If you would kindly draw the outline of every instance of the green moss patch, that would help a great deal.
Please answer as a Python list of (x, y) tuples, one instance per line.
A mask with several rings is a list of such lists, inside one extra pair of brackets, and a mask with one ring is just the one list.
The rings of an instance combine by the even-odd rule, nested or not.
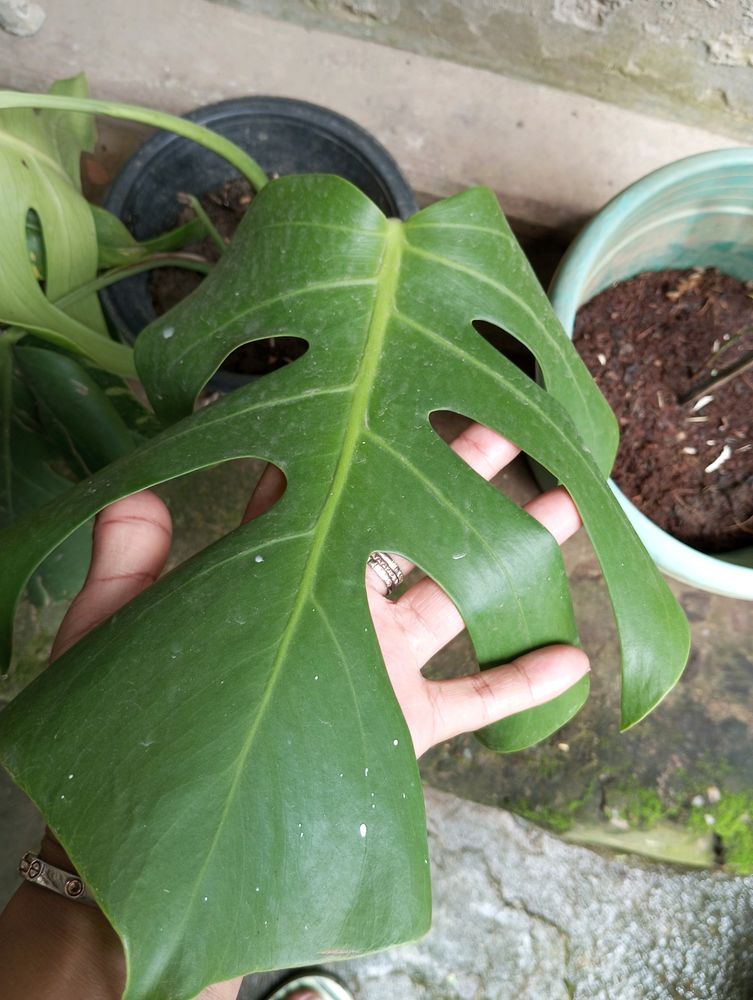
[(718, 839), (717, 853), (724, 864), (731, 869), (741, 874), (749, 874), (753, 872), (753, 796), (743, 792), (723, 794), (718, 802), (692, 807), (687, 825), (698, 832), (715, 833)]

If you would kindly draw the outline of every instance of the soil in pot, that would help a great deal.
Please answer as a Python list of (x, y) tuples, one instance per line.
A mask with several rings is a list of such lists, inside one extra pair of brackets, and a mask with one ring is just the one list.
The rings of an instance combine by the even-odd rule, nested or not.
[(622, 491), (640, 511), (675, 537), (697, 549), (711, 553), (727, 551), (753, 544), (753, 282), (742, 282), (711, 268), (647, 272), (608, 288), (578, 310), (573, 338), (575, 345), (618, 418), (622, 438), (612, 476)]
[[(241, 346), (231, 353), (222, 365), (222, 370), (247, 375), (262, 375), (281, 367), (304, 354), (308, 346), (298, 338), (278, 337)], [(243, 216), (253, 200), (254, 192), (248, 181), (243, 178), (233, 178), (199, 198), (200, 202), (219, 235), (229, 244)], [(202, 274), (179, 268), (159, 268), (152, 273), (149, 284), (152, 301), (157, 315), (162, 315), (196, 289), (202, 280)], [(198, 242), (184, 247), (183, 252), (195, 254), (211, 263), (216, 263), (220, 257), (220, 250), (212, 238), (208, 236)], [(176, 224), (182, 224), (196, 217), (188, 205), (181, 213)]]

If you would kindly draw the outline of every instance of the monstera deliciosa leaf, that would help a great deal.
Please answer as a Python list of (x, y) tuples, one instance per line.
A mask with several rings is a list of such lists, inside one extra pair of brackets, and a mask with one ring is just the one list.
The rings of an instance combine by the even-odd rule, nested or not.
[[(430, 898), (423, 802), (415, 757), (374, 636), (364, 591), (364, 563), (373, 549), (403, 553), (444, 586), (464, 616), (482, 667), (547, 643), (577, 641), (567, 583), (558, 547), (548, 532), (464, 465), (430, 427), (432, 411), (454, 410), (504, 433), (566, 484), (581, 512), (612, 595), (623, 651), (623, 726), (632, 725), (656, 705), (677, 680), (687, 655), (687, 625), (679, 609), (604, 482), (616, 444), (614, 420), (559, 326), (489, 191), (476, 189), (432, 206), (405, 223), (385, 219), (366, 197), (337, 177), (309, 176), (276, 180), (261, 191), (223, 260), (195, 294), (139, 338), (136, 364), (159, 415), (178, 423), (4, 535), (1, 591), (7, 641), (15, 596), (38, 561), (88, 517), (119, 496), (242, 455), (267, 459), (284, 470), (288, 487), (280, 503), (169, 574), (83, 640), (19, 696), (0, 716), (0, 759), (41, 808), (125, 944), (128, 964), (127, 998), (191, 998), (206, 984), (243, 972), (331, 960), (414, 938), (430, 925)], [(282, 334), (305, 339), (309, 350), (296, 362), (191, 415), (195, 397), (220, 361), (238, 344)], [(584, 681), (553, 703), (484, 730), (484, 741), (502, 751), (527, 746), (567, 721), (587, 697)], [(530, 381), (476, 333), (477, 319), (508, 329), (534, 352), (547, 388)]]

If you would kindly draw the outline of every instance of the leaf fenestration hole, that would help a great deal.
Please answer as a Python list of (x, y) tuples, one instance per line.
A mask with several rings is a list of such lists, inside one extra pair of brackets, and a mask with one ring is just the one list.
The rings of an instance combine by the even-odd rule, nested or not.
[[(282, 498), (287, 486), (287, 478), (277, 466), (262, 460), (249, 458), (231, 460), (175, 478), (158, 486), (157, 491), (173, 513), (174, 524), (173, 541), (168, 567), (172, 568), (205, 549), (244, 523), (267, 512)], [(196, 517), (196, 509), (212, 511), (212, 516)]]
[(46, 275), (46, 255), (43, 230), (39, 214), (32, 208), (28, 208), (25, 225), (26, 233), (26, 242), (30, 265), (35, 278), (44, 292), (45, 289)]
[[(414, 632), (418, 645), (413, 651), (422, 661), (421, 672), (429, 679), (441, 679), (478, 672), (478, 664), (472, 644), (467, 634), (458, 608), (442, 587), (416, 565), (406, 572), (404, 582), (389, 593), (389, 600), (400, 605), (389, 613), (396, 617), (402, 643), (406, 632)], [(385, 649), (393, 648), (395, 644), (389, 633), (396, 627), (391, 623), (386, 624), (378, 610), (372, 608), (372, 622), (376, 632), (382, 638)], [(367, 562), (365, 569), (367, 587), (375, 587), (380, 594), (384, 589), (381, 578)]]
[(281, 469), (276, 465), (270, 462), (264, 466), (251, 493), (242, 518), (242, 524), (250, 521), (266, 513), (280, 501), (287, 488), (287, 478)]
[(493, 484), (497, 490), (519, 505), (524, 504), (539, 492), (533, 481), (517, 443), (500, 433), (490, 449), (488, 437), (492, 432), (487, 428), (482, 428), (466, 416), (453, 411), (439, 410), (431, 413), (429, 417), (432, 429), (449, 446), (469, 428), (471, 441), (459, 441), (455, 451), (471, 468), (474, 472)]
[(519, 368), (528, 377), (535, 379), (536, 371), (536, 360), (532, 352), (518, 339), (513, 334), (501, 327), (487, 320), (475, 320), (472, 324), (474, 329), (493, 347)]
[(231, 352), (221, 365), (222, 370), (242, 374), (259, 376), (268, 374), (291, 363), (304, 355), (308, 350), (309, 344), (299, 337), (276, 336), (242, 345)]

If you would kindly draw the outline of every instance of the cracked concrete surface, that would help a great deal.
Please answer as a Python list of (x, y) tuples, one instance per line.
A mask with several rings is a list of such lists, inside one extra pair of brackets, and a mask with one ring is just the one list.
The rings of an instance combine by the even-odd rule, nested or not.
[(411, 0), (213, 0), (221, 3), (316, 28), (374, 41), (414, 53), (443, 58), (607, 100), (621, 106), (722, 131), (748, 141), (753, 127), (750, 96), (753, 71), (750, 60), (753, 31), (753, 3), (749, 0), (566, 0)]

